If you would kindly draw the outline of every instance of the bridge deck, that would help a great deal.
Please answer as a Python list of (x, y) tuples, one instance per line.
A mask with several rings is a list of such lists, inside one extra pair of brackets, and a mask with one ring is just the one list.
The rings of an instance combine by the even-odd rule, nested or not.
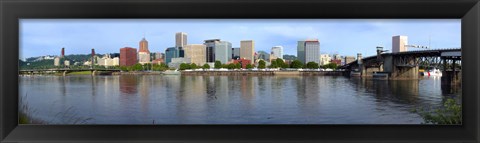
[[(447, 56), (448, 54), (447, 55), (445, 54), (442, 55), (442, 53), (452, 53), (452, 52), (456, 53), (461, 52), (461, 48), (450, 48), (448, 49), (440, 49), (422, 50), (408, 51), (404, 52), (394, 53), (386, 53), (382, 54), (382, 56), (386, 56), (390, 55), (397, 56), (404, 56), (413, 55), (421, 57), (436, 57)], [(354, 60), (356, 61), (351, 62), (339, 67), (339, 68), (343, 69), (357, 63), (358, 60)], [(362, 58), (362, 61), (367, 61), (376, 59), (377, 55), (373, 55), (368, 57)]]

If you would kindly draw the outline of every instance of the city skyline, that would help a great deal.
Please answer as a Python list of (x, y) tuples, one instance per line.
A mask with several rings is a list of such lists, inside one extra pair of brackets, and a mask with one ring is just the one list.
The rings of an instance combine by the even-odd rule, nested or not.
[(88, 54), (93, 47), (99, 53), (118, 53), (120, 48), (127, 47), (139, 48), (137, 43), (144, 37), (149, 40), (149, 52), (165, 52), (166, 48), (175, 46), (175, 34), (179, 32), (188, 33), (188, 44), (202, 44), (205, 40), (217, 38), (232, 43), (232, 47), (240, 47), (240, 40), (255, 40), (255, 52), (260, 51), (270, 52), (273, 46), (283, 46), (284, 54), (297, 56), (297, 41), (314, 38), (320, 41), (320, 53), (333, 54), (337, 53), (343, 56), (354, 56), (358, 53), (368, 56), (375, 54), (375, 46), (382, 46), (391, 51), (391, 36), (402, 35), (408, 36), (409, 44), (429, 46), (433, 49), (440, 48), (451, 48), (460, 47), (460, 19), (426, 20), (340, 20), (322, 19), (310, 20), (285, 19), (263, 20), (239, 19), (216, 20), (208, 19), (203, 20), (181, 19), (143, 20), (124, 19), (102, 20), (80, 19), (55, 20), (43, 19), (21, 19), (20, 24), (20, 58), (24, 58), (48, 55), (59, 55), (58, 49), (66, 48), (65, 54)]

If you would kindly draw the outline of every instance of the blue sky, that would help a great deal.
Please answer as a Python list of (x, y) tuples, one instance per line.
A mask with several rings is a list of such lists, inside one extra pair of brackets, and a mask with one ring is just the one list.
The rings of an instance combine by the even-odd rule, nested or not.
[(337, 54), (344, 56), (356, 56), (357, 53), (361, 53), (365, 56), (375, 55), (375, 46), (382, 46), (391, 51), (391, 37), (397, 35), (403, 35), (408, 36), (408, 43), (426, 46), (430, 45), (432, 49), (445, 48), (457, 48), (461, 46), (461, 19), (430, 19), (426, 20), (408, 19), (286, 19), (167, 19), (43, 19), (20, 19), (20, 58), (48, 55), (59, 55), (62, 47), (66, 47), (65, 54), (88, 54), (93, 47), (97, 53), (119, 53), (119, 49), (127, 46), (137, 48), (144, 35), (149, 43), (149, 51), (154, 52), (164, 52), (166, 48), (175, 46), (175, 32), (186, 32), (188, 36), (188, 44), (202, 44), (204, 40), (218, 38), (222, 40), (231, 42), (233, 47), (240, 47), (240, 40), (255, 40), (255, 51), (263, 50), (270, 53), (271, 47), (279, 45), (284, 46), (284, 53), (296, 55), (297, 41), (313, 38), (320, 39), (320, 53)]

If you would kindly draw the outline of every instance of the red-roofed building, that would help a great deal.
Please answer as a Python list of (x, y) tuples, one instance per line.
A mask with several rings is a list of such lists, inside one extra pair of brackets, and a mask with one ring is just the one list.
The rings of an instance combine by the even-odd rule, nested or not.
[(329, 62), (332, 63), (334, 63), (338, 65), (341, 65), (342, 62), (341, 59), (333, 59)]

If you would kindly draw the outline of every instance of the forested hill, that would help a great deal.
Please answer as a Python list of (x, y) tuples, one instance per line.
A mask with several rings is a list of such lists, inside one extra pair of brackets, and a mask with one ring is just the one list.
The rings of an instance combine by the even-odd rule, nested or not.
[[(42, 55), (41, 57), (35, 57), (27, 58), (26, 61), (19, 60), (19, 63), (20, 69), (28, 69), (47, 68), (53, 68), (54, 66), (54, 60), (52, 59), (44, 59)], [(63, 63), (64, 60), (69, 60), (71, 65), (72, 65), (76, 62), (78, 62), (83, 65), (83, 63), (90, 60), (91, 56), (90, 54), (74, 54), (70, 55), (65, 55), (65, 57), (59, 62)], [(103, 54), (96, 54), (96, 56), (103, 57)]]

